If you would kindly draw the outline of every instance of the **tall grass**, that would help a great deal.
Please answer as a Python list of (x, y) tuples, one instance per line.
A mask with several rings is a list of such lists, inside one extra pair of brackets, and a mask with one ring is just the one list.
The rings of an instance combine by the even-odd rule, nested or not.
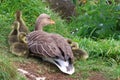
[(64, 36), (69, 36), (69, 34), (67, 28), (68, 28), (67, 25), (64, 20), (63, 20), (59, 17), (57, 13), (56, 14), (51, 10), (50, 10), (48, 6), (48, 8), (43, 4), (42, 0), (11, 0), (13, 1), (7, 0), (5, 0), (1, 2), (0, 5), (0, 42), (3, 48), (4, 45), (4, 47), (9, 46), (5, 43), (7, 43), (7, 39), (8, 35), (9, 34), (11, 30), (11, 26), (13, 22), (15, 19), (15, 13), (17, 10), (21, 10), (23, 13), (23, 18), (25, 21), (30, 30), (33, 31), (34, 29), (36, 18), (42, 13), (46, 13), (50, 15), (51, 17), (51, 19), (55, 20), (56, 24), (51, 26), (46, 27), (45, 30), (49, 32), (54, 32), (52, 33), (56, 32), (63, 35)]
[(4, 2), (0, 3), (1, 4), (0, 7), (0, 15), (1, 21), (4, 20), (4, 21), (1, 25), (1, 26), (5, 26), (1, 28), (4, 29), (10, 27), (10, 26), (14, 20), (14, 18), (15, 20), (14, 15), (17, 10), (21, 10), (23, 13), (23, 18), (25, 21), (27, 25), (30, 28), (31, 32), (34, 28), (34, 25), (37, 17), (42, 13), (46, 13), (50, 15), (52, 17), (50, 18), (56, 21), (56, 24), (51, 28), (52, 27), (47, 27), (47, 30), (50, 31), (54, 32), (58, 32), (62, 34), (67, 33), (65, 26), (66, 27), (67, 27), (64, 21), (65, 20), (63, 20), (56, 14), (51, 10), (50, 11), (49, 7), (46, 7), (42, 1), (43, 0), (15, 0), (9, 1), (11, 0), (5, 0)]
[(11, 61), (11, 59), (6, 55), (2, 53), (1, 52), (0, 50), (0, 80), (26, 80), (26, 78), (22, 75), (20, 75), (17, 71), (17, 69)]
[(17, 74), (16, 69), (9, 61), (10, 60), (2, 56), (0, 56), (0, 80), (15, 80), (17, 75), (16, 72)]
[(111, 62), (105, 61), (99, 58), (92, 58), (94, 59), (90, 59), (86, 62), (84, 61), (76, 61), (75, 65), (76, 67), (76, 73), (82, 73), (81, 76), (85, 76), (81, 78), (85, 78), (82, 80), (87, 80), (89, 76), (95, 76), (90, 74), (90, 73), (94, 72), (98, 72), (102, 74), (105, 74), (103, 75), (107, 78), (104, 80), (119, 80), (115, 78), (119, 78), (120, 76), (120, 68), (119, 70), (120, 65), (119, 67), (116, 62)]
[(83, 38), (77, 37), (79, 38), (75, 38), (74, 41), (78, 42), (80, 47), (81, 48), (85, 50), (89, 53), (91, 59), (92, 58), (99, 58), (100, 57), (106, 60), (110, 59), (114, 59), (115, 61), (119, 63), (120, 61), (120, 49), (119, 51), (120, 45), (120, 41), (118, 41), (114, 39), (102, 39), (95, 41), (94, 39), (88, 38)]
[[(85, 36), (88, 37), (93, 38), (97, 37), (95, 38), (105, 38), (103, 39), (107, 38), (112, 37), (116, 39), (120, 39), (119, 38), (120, 33), (117, 32), (120, 31), (119, 27), (120, 26), (116, 24), (120, 24), (119, 22), (120, 18), (119, 20), (120, 14), (120, 3), (118, 3), (113, 0), (87, 0), (87, 1), (84, 5), (78, 6), (77, 7), (78, 16), (74, 18), (73, 19), (70, 24), (71, 27), (70, 30), (73, 31), (76, 29), (77, 29), (79, 30), (74, 32), (76, 32), (75, 35), (85, 37)], [(113, 3), (111, 4), (106, 1), (110, 1)]]

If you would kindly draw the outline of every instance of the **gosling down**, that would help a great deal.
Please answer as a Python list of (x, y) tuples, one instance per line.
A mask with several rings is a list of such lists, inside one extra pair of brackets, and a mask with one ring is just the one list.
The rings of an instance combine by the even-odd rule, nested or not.
[(44, 31), (43, 30), (44, 27), (50, 24), (54, 24), (56, 23), (52, 20), (51, 20), (49, 15), (43, 13), (43, 14), (40, 15), (37, 19), (35, 25), (35, 31), (32, 32), (27, 35), (28, 46), (31, 53), (35, 55), (39, 55), (43, 60), (50, 62), (56, 65), (63, 73), (70, 74), (70, 75), (74, 73), (75, 71), (73, 64), (73, 60), (74, 58), (73, 53), (71, 49), (71, 46), (70, 46), (65, 38), (58, 34), (48, 33)]
[(16, 42), (13, 44), (12, 45), (10, 48), (10, 50), (12, 53), (13, 54), (17, 56), (24, 57), (28, 57), (29, 51), (26, 38), (26, 33), (24, 32), (19, 32), (18, 36), (17, 34), (18, 42)]
[(19, 25), (20, 25), (18, 21), (15, 21), (12, 26), (12, 31), (10, 33), (8, 37), (8, 41), (9, 45), (11, 45), (16, 42), (18, 41), (17, 34), (18, 36), (19, 30)]
[(20, 24), (19, 31), (22, 32), (29, 33), (29, 30), (24, 21), (22, 17), (22, 12), (18, 10), (18, 12), (17, 10), (15, 15), (16, 21), (18, 21)]
[(76, 60), (83, 59), (81, 60), (86, 60), (89, 56), (87, 52), (79, 48), (79, 46), (77, 42), (73, 42), (72, 40), (68, 39), (67, 40), (67, 41), (70, 45), (72, 49), (75, 59)]

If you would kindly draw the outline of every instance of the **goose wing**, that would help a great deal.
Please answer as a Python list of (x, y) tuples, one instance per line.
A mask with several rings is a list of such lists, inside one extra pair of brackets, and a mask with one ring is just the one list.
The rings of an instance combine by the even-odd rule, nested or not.
[(54, 40), (57, 46), (61, 52), (64, 57), (65, 61), (66, 60), (70, 59), (68, 58), (73, 59), (73, 53), (71, 49), (71, 46), (70, 46), (65, 38), (58, 34), (51, 34), (51, 36)]
[(54, 58), (59, 56), (59, 58), (64, 59), (63, 54), (62, 56), (61, 52), (57, 46), (54, 41), (48, 34), (49, 33), (37, 31), (35, 31), (30, 33), (27, 35), (27, 37), (29, 50), (33, 53), (41, 56), (48, 57), (53, 57)]

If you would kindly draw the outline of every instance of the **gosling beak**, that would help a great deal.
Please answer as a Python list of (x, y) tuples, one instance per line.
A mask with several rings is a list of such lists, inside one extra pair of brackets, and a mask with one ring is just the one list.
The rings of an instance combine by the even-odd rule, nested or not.
[(55, 21), (51, 20), (50, 19), (50, 24), (55, 24)]

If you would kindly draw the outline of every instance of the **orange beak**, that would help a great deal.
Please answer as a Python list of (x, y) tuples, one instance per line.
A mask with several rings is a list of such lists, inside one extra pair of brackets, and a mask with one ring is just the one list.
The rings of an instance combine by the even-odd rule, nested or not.
[(51, 20), (50, 19), (50, 24), (55, 24), (55, 21)]

